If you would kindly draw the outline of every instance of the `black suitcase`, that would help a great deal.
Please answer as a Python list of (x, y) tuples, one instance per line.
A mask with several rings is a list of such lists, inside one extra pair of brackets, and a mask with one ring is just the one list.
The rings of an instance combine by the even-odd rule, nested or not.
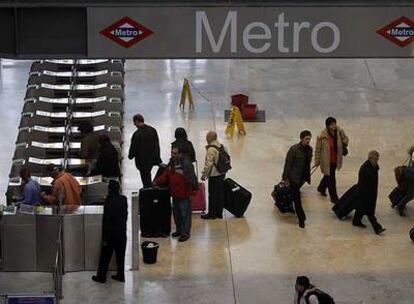
[(171, 210), (170, 195), (167, 189), (163, 188), (144, 188), (140, 190), (139, 195), (140, 224), (142, 237), (168, 237), (171, 231)]
[(333, 207), (332, 209), (339, 219), (341, 219), (347, 216), (355, 209), (358, 202), (358, 185), (354, 185), (344, 193), (338, 201)]
[(274, 189), (271, 195), (275, 201), (275, 205), (281, 213), (295, 213), (293, 206), (293, 203), (291, 198), (290, 193), (289, 187), (285, 186), (284, 182), (274, 186)]
[(395, 207), (401, 200), (405, 195), (405, 194), (399, 187), (395, 187), (388, 196), (392, 205), (392, 207)]
[(253, 194), (230, 178), (224, 179), (224, 191), (225, 197), (224, 204), (224, 208), (237, 217), (242, 217), (248, 207)]

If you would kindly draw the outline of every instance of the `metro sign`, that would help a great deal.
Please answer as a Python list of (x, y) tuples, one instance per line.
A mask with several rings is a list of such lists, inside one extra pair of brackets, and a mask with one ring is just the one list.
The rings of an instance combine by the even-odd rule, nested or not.
[(414, 22), (408, 18), (403, 16), (394, 21), (388, 25), (378, 30), (377, 33), (401, 47), (404, 47), (414, 41)]
[(124, 47), (128, 48), (149, 36), (154, 32), (140, 24), (134, 20), (126, 16), (103, 30), (100, 33), (104, 36), (110, 39)]

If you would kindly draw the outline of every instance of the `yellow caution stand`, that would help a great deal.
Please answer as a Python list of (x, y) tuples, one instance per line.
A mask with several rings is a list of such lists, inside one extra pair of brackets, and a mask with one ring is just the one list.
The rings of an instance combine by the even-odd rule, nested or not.
[(240, 135), (246, 135), (246, 133), (244, 125), (240, 111), (238, 107), (232, 105), (229, 117), (227, 126), (225, 132), (226, 135), (231, 138), (233, 137), (236, 125), (237, 125), (238, 133)]
[(187, 97), (188, 95), (189, 105), (189, 110), (194, 110), (194, 104), (192, 95), (188, 79), (184, 79), (183, 87), (180, 101), (179, 105), (182, 110), (184, 110)]

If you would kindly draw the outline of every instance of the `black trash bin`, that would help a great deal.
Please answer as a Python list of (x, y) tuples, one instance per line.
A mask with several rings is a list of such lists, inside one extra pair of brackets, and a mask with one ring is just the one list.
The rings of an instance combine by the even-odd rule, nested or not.
[(159, 246), (158, 242), (144, 241), (141, 245), (142, 252), (143, 258), (144, 263), (149, 264), (155, 264), (157, 260), (157, 254)]

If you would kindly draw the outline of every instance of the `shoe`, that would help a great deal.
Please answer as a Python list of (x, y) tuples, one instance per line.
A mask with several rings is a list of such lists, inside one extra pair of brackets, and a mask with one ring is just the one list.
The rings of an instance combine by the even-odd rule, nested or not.
[(331, 203), (335, 204), (338, 203), (339, 199), (337, 198), (332, 199), (331, 197)]
[(356, 227), (364, 228), (368, 228), (367, 227), (365, 224), (361, 223), (353, 223), (352, 225)]
[(125, 278), (122, 276), (117, 275), (113, 275), (110, 277), (114, 280), (121, 282), (125, 282)]
[(398, 212), (401, 217), (405, 217), (406, 215), (404, 211), (404, 208), (397, 208)]
[(92, 280), (99, 283), (104, 283), (107, 281), (103, 278), (101, 278), (95, 275), (93, 277), (92, 275)]
[(299, 223), (299, 227), (301, 228), (305, 228), (305, 222), (304, 221), (300, 221)]
[(185, 235), (181, 235), (179, 239), (178, 238), (178, 242), (183, 242), (187, 241), (190, 237), (191, 236)]
[(386, 229), (385, 228), (381, 228), (376, 231), (374, 232), (378, 235), (379, 235), (386, 231)]
[(215, 219), (216, 217), (209, 214), (203, 214), (205, 215), (201, 215), (201, 219)]
[(172, 237), (177, 237), (181, 236), (181, 233), (177, 231), (173, 233), (172, 232)]

